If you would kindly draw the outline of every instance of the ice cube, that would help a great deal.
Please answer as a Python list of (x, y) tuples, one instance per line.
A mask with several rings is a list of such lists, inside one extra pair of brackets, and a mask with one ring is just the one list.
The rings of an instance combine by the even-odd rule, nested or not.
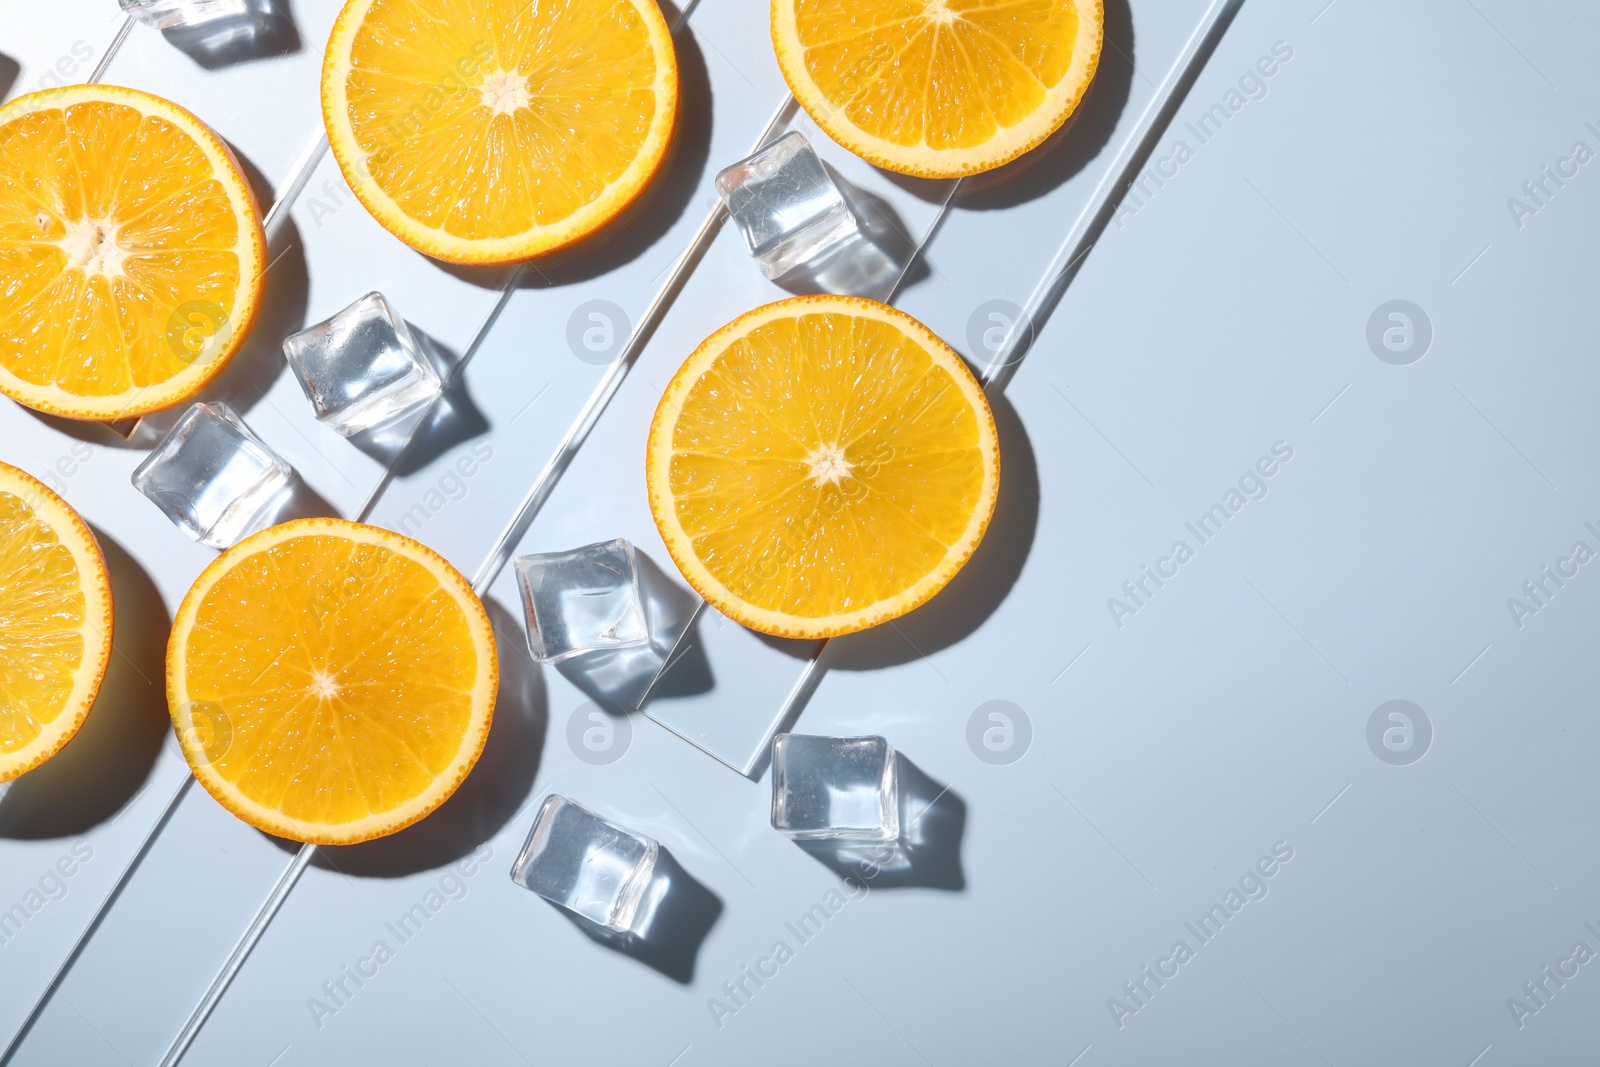
[(248, 14), (248, 0), (120, 0), (121, 9), (128, 14), (158, 29), (172, 29), (192, 27), (226, 18), (241, 18)]
[(630, 930), (639, 916), (639, 905), (652, 876), (659, 850), (658, 842), (618, 826), (566, 797), (553, 793), (541, 804), (526, 842), (511, 871), (513, 882), (613, 932)]
[(210, 547), (225, 548), (265, 525), (273, 510), (289, 491), (292, 469), (250, 431), (226, 403), (194, 404), (132, 474), (132, 484), (189, 536)]
[(284, 352), (320, 420), (347, 438), (410, 413), (431, 402), (441, 393), (442, 380), (421, 350), (412, 332), (381, 293), (371, 292), (327, 320), (290, 336), (283, 343)]
[(846, 200), (803, 135), (794, 131), (720, 172), (714, 183), (730, 214), (743, 235), (750, 252), (768, 278), (778, 278), (796, 268), (820, 260), (840, 242), (856, 234), (859, 226)]
[(899, 809), (894, 750), (882, 736), (832, 737), (784, 733), (774, 738), (772, 756), (773, 781), (772, 826), (792, 839), (892, 840), (899, 835)]
[(536, 659), (556, 663), (584, 652), (618, 649), (647, 643), (649, 634), (635, 550), (627, 540), (615, 539), (567, 551), (523, 555), (515, 561), (528, 626), (530, 648)]

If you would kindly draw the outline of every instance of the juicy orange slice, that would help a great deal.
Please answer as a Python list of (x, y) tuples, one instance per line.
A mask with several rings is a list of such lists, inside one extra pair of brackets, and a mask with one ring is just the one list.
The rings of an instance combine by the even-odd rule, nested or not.
[(474, 765), (488, 734), (498, 682), (498, 663), (490, 622), (465, 579), (439, 555), (415, 541), (385, 530), (336, 519), (303, 519), (267, 529), (235, 545), (210, 564), (187, 593), (177, 614), (168, 648), (167, 684), (170, 709), (183, 751), (196, 777), (223, 806), (259, 829), (296, 840), (325, 844), (353, 843), (392, 833), (424, 817), (452, 794)]
[(113, 628), (111, 587), (103, 557), (87, 525), (64, 501), (42, 484), (16, 468), (0, 463), (0, 781), (8, 781), (48, 760), (76, 734), (93, 704), (109, 661)]
[(201, 121), (178, 105), (143, 92), (107, 85), (82, 85), (31, 93), (0, 107), (0, 391), (27, 406), (71, 418), (110, 420), (170, 407), (193, 395), (218, 373), (243, 341), (261, 300), (265, 245), (255, 201), (231, 152)]
[(660, 167), (670, 145), (677, 112), (678, 75), (672, 38), (655, 0), (348, 0), (331, 33), (323, 69), (322, 104), (330, 144), (347, 183), (375, 218), (403, 241), (428, 255), (458, 263), (505, 263), (543, 255), (580, 241), (611, 221), (640, 195)]
[(1038, 145), (1063, 124), (1077, 106), (1095, 72), (1102, 43), (1102, 0), (771, 0), (771, 32), (781, 70), (800, 104), (835, 141), (876, 165), (907, 174), (929, 177), (957, 177), (994, 169)]
[(844, 296), (808, 296), (783, 300), (748, 312), (703, 341), (670, 382), (655, 413), (648, 441), (647, 478), (652, 511), (667, 548), (689, 583), (723, 614), (762, 633), (813, 639), (853, 632), (899, 616), (927, 601), (953, 577), (980, 542), (995, 507), (1000, 456), (993, 417), (978, 383), (954, 351), (916, 319), (876, 301)]

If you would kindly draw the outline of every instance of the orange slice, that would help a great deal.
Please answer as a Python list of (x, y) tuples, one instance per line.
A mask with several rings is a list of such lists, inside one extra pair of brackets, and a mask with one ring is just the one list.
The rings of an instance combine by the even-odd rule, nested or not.
[(592, 2), (509, 0), (348, 0), (332, 30), (323, 67), (322, 104), (330, 145), (348, 185), (379, 222), (411, 247), (442, 260), (472, 264), (505, 263), (543, 255), (583, 240), (615, 218), (639, 196), (659, 169), (670, 145), (677, 112), (678, 74), (671, 35), (655, 0), (599, 0)]
[(954, 576), (980, 542), (995, 507), (1000, 457), (992, 414), (978, 383), (955, 352), (917, 320), (884, 304), (851, 296), (807, 296), (778, 301), (747, 313), (714, 333), (688, 358), (664, 391), (650, 429), (646, 470), (651, 508), (667, 549), (690, 584), (723, 614), (762, 633), (812, 639), (849, 633), (892, 619), (926, 602)]
[(480, 602), (460, 573), (432, 550), (399, 534), (338, 519), (302, 519), (258, 532), (222, 554), (196, 580), (179, 607), (168, 648), (167, 685), (170, 709), (183, 751), (196, 777), (223, 806), (250, 824), (275, 835), (321, 844), (353, 843), (389, 834), (423, 818), (451, 795), (473, 767), (488, 734), (498, 683), (498, 662), (491, 626)]
[(0, 107), (0, 391), (28, 407), (73, 418), (103, 420), (134, 416), (175, 405), (193, 395), (215, 376), (242, 343), (261, 300), (265, 245), (256, 203), (231, 152), (201, 121), (178, 105), (143, 92), (108, 85), (80, 85), (31, 93)]
[(880, 167), (923, 177), (960, 177), (996, 168), (1038, 145), (1063, 124), (1077, 106), (1096, 70), (1103, 34), (1102, 0), (771, 0), (771, 33), (782, 73), (805, 111), (838, 143)]
[(0, 462), (0, 781), (8, 781), (48, 760), (76, 734), (94, 702), (109, 661), (113, 627), (111, 587), (103, 558), (88, 525), (62, 500), (41, 483), (16, 468)]

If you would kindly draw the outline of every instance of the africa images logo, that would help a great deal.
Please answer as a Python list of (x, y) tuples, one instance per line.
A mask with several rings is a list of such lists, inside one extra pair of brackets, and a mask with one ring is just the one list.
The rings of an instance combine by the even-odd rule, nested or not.
[(1166, 554), (1155, 560), (1153, 565), (1143, 565), (1137, 577), (1123, 583), (1121, 596), (1107, 597), (1106, 604), (1111, 620), (1119, 631), (1124, 627), (1126, 619), (1138, 614), (1168, 582), (1179, 575), (1183, 566), (1195, 558), (1198, 549), (1217, 537), (1229, 521), (1245, 509), (1247, 504), (1265, 499), (1270, 493), (1269, 481), (1295, 456), (1294, 447), (1281, 439), (1272, 445), (1269, 455), (1261, 455), (1218, 500), (1192, 520), (1184, 523), (1184, 529), (1195, 539), (1192, 546), (1187, 538), (1177, 539)]
[(1295, 857), (1295, 849), (1286, 841), (1280, 840), (1248, 867), (1217, 901), (1195, 919), (1184, 924), (1188, 937), (1176, 939), (1167, 954), (1157, 959), (1153, 967), (1144, 964), (1137, 976), (1123, 983), (1120, 997), (1114, 996), (1107, 999), (1107, 1008), (1117, 1029), (1123, 1029), (1127, 1020), (1149, 1006), (1156, 994), (1181, 973), (1181, 969), (1197, 957), (1199, 949), (1218, 937), (1229, 922), (1242, 912), (1247, 904), (1264, 900), (1270, 892), (1269, 882)]
[(991, 765), (1002, 766), (1017, 762), (1025, 755), (1031, 745), (1033, 731), (1030, 718), (1020, 706), (1008, 700), (991, 700), (981, 705), (969, 716), (966, 733), (969, 748), (978, 759)]
[(614, 714), (592, 701), (586, 701), (578, 706), (569, 716), (565, 733), (569, 748), (580, 761), (595, 766), (604, 766), (618, 761), (626, 754), (631, 742), (632, 730), (631, 721), (626, 714)]

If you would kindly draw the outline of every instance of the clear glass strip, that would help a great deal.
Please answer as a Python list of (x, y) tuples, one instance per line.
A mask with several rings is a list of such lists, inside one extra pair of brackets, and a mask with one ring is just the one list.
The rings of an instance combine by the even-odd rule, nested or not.
[[(1214, 0), (1072, 226), (991, 363), (979, 375), (986, 391), (1001, 391), (1026, 352), (1022, 339), (1036, 336), (1114, 210), (1118, 197), (1170, 120), (1175, 108), (1203, 67), (1243, 0)], [(645, 714), (730, 768), (755, 779), (764, 773), (773, 736), (792, 727), (826, 671), (827, 640), (806, 664), (771, 718), (758, 730), (750, 731), (747, 745), (707, 744), (706, 722), (692, 723), (692, 710), (675, 705), (647, 707)], [(959, 184), (958, 180), (911, 261), (916, 261), (944, 218)]]

